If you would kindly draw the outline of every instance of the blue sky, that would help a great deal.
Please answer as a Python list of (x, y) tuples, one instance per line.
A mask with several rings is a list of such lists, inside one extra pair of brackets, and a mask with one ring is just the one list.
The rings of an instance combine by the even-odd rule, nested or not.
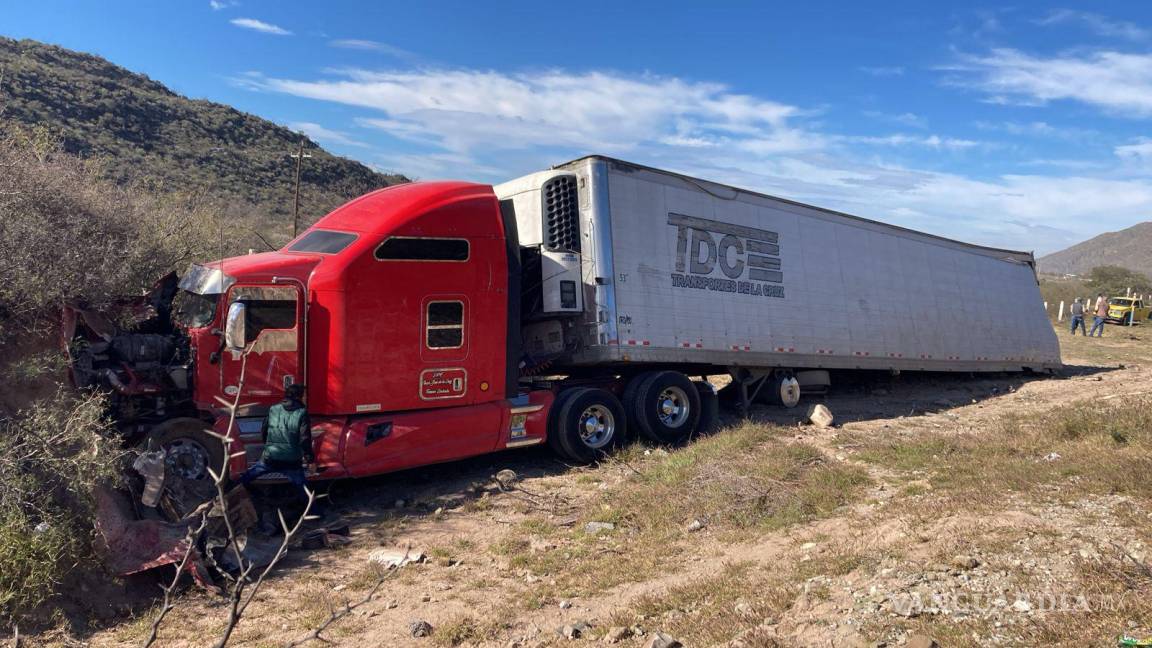
[(410, 176), (496, 182), (590, 153), (603, 153), (965, 240), (1045, 253), (1152, 217), (1152, 3), (1136, 1), (1057, 5), (1022, 2), (1003, 7), (939, 1), (740, 3), (735, 2), (415, 3), (221, 0), (62, 2), (4, 0), (0, 33), (96, 53), (192, 97), (220, 101), (307, 133), (331, 151)]

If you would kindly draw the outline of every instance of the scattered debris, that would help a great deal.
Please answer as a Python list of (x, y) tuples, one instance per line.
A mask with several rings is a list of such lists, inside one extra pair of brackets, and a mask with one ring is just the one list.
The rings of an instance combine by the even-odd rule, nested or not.
[(594, 626), (587, 622), (577, 622), (577, 623), (565, 625), (556, 630), (557, 634), (566, 639), (571, 640), (579, 639), (589, 630)]
[(398, 568), (411, 563), (421, 563), (425, 561), (426, 557), (424, 553), (419, 551), (413, 551), (410, 549), (399, 550), (382, 548), (371, 552), (368, 557), (369, 562), (380, 564), (387, 568)]
[(508, 491), (513, 490), (517, 481), (519, 481), (519, 477), (515, 471), (508, 469), (501, 469), (494, 477), (499, 486), (502, 491)]
[(1047, 462), (1053, 462), (1059, 460), (1063, 456), (1056, 452), (1052, 452), (1044, 456), (1043, 460)]
[(832, 426), (834, 419), (833, 415), (829, 409), (824, 404), (816, 403), (809, 406), (807, 414), (808, 420), (813, 424), (819, 428), (827, 428)]
[(433, 632), (433, 626), (428, 622), (424, 620), (416, 620), (409, 623), (409, 632), (412, 637), (419, 638), (430, 637)]
[(572, 607), (572, 603), (567, 600), (561, 600), (559, 603), (559, 608), (563, 610), (569, 609)]
[(690, 533), (699, 531), (703, 529), (706, 524), (702, 519), (696, 518), (691, 521), (686, 527), (686, 531)]
[(132, 466), (145, 480), (144, 490), (141, 499), (143, 505), (150, 508), (155, 508), (159, 502), (165, 481), (165, 463), (166, 453), (162, 450), (148, 452), (142, 452), (135, 459)]

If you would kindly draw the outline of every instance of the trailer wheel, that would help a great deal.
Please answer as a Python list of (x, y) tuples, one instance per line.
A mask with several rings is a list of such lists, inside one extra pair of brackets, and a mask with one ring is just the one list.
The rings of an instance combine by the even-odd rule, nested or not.
[(719, 426), (720, 421), (719, 414), (719, 396), (714, 386), (705, 381), (693, 382), (699, 396), (700, 402), (700, 417), (696, 427), (696, 435), (706, 435), (715, 431)]
[(603, 389), (591, 388), (578, 388), (571, 391), (560, 405), (552, 430), (564, 455), (579, 463), (590, 463), (602, 454), (612, 450), (624, 436), (627, 423), (623, 406), (613, 394)]
[(775, 405), (790, 408), (796, 407), (799, 403), (801, 395), (800, 385), (796, 378), (789, 375), (778, 374), (771, 377), (768, 382), (761, 390), (761, 394), (767, 404)]
[(653, 374), (644, 380), (632, 394), (633, 398), (629, 403), (641, 434), (653, 442), (664, 444), (678, 444), (687, 439), (696, 428), (700, 417), (700, 396), (691, 380), (683, 374), (673, 371), (664, 371)]
[(167, 421), (158, 426), (147, 437), (155, 447), (162, 448), (166, 451), (165, 466), (167, 473), (183, 479), (193, 481), (212, 480), (209, 470), (218, 471), (224, 466), (224, 447), (220, 440), (208, 432), (208, 425), (196, 419), (186, 418)]

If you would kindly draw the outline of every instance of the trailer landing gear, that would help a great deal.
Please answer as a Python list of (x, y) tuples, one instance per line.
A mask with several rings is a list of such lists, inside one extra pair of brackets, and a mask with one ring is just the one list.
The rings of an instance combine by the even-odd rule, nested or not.
[(790, 371), (780, 370), (758, 370), (743, 368), (731, 368), (732, 384), (725, 389), (735, 393), (737, 406), (744, 416), (748, 413), (751, 403), (757, 402), (789, 408), (795, 407), (799, 404), (801, 393), (800, 384)]

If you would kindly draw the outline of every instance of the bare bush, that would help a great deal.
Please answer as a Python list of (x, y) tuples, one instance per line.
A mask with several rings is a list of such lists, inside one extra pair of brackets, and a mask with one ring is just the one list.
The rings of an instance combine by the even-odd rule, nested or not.
[(193, 259), (212, 255), (220, 233), (215, 207), (198, 196), (175, 191), (148, 193), (135, 185), (117, 186), (102, 180), (102, 162), (61, 154), (57, 143), (41, 130), (0, 137), (0, 345), (19, 333), (44, 333), (54, 327), (59, 306), (65, 302), (81, 302), (97, 308), (127, 295), (139, 295), (170, 269), (180, 269)]

